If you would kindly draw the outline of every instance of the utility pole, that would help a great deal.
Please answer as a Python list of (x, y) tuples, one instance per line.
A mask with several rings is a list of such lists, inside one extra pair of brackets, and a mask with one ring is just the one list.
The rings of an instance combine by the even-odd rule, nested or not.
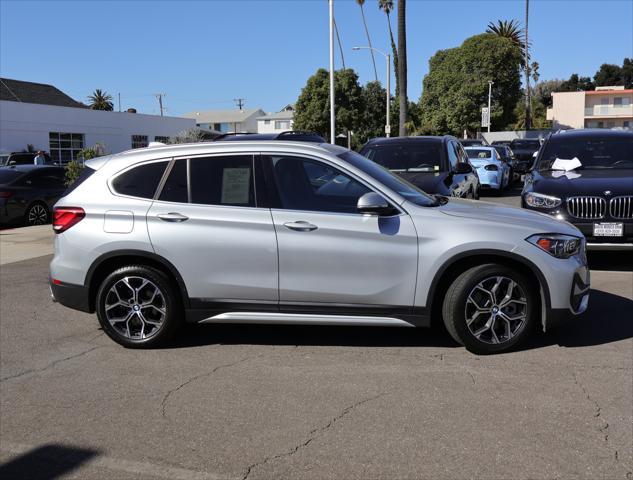
[(163, 103), (162, 99), (164, 95), (165, 97), (165, 93), (157, 93), (155, 94), (154, 94), (158, 100), (159, 103), (160, 115), (163, 116)]
[(494, 82), (491, 80), (488, 81), (489, 86), (488, 105), (488, 133), (492, 132), (491, 131), (491, 89)]
[(243, 98), (235, 98), (237, 99), (233, 99), (236, 103), (239, 110), (242, 110), (245, 104), (245, 99)]
[(330, 96), (330, 143), (335, 145), (335, 97), (334, 66), (334, 25), (333, 4), (333, 0), (329, 0), (329, 62), (330, 76), (329, 80)]
[(528, 130), (531, 128), (531, 112), (530, 89), (530, 77), (528, 33), (529, 7), (529, 0), (526, 0), (525, 7), (525, 43), (524, 47), (525, 65), (525, 87), (526, 91), (525, 96), (525, 129)]
[(119, 91), (118, 96), (118, 111), (121, 112), (121, 95)]

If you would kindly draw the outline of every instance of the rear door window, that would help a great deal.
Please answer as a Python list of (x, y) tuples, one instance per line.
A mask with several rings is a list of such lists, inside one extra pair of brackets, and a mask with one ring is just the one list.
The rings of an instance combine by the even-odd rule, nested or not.
[(254, 159), (253, 155), (228, 155), (189, 159), (190, 170), (189, 174), (191, 193), (191, 203), (198, 204), (247, 207), (255, 207), (253, 164)]
[(158, 199), (162, 201), (184, 203), (188, 203), (188, 191), (187, 168), (188, 159), (176, 160), (164, 184)]
[(160, 161), (141, 165), (133, 168), (117, 176), (112, 182), (113, 189), (119, 194), (136, 197), (150, 199), (154, 198), (159, 183), (169, 161)]

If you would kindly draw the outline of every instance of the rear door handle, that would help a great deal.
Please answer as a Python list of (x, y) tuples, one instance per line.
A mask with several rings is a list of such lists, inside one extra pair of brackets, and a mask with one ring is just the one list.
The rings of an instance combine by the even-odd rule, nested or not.
[(188, 220), (189, 217), (186, 216), (176, 212), (169, 212), (171, 213), (166, 213), (158, 214), (157, 217), (162, 220), (168, 222), (182, 222)]
[(282, 224), (287, 228), (291, 230), (298, 231), (304, 231), (304, 232), (316, 230), (318, 228), (317, 226), (305, 221), (297, 221), (293, 222), (289, 222)]

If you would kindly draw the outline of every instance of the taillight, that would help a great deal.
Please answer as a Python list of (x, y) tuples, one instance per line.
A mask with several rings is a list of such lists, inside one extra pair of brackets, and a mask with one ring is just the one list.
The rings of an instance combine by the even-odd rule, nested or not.
[(9, 191), (0, 191), (0, 198), (7, 198), (11, 197), (13, 193)]
[(58, 234), (67, 230), (80, 221), (85, 217), (85, 211), (79, 207), (56, 207), (53, 212), (53, 231)]

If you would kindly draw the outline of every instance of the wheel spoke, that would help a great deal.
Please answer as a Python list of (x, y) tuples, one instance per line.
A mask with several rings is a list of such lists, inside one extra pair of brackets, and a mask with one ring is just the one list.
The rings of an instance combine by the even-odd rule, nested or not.
[[(110, 299), (113, 303), (106, 303), (104, 307), (106, 319), (121, 336), (132, 339), (146, 339), (158, 332), (166, 317), (166, 308), (163, 292), (152, 281), (140, 276), (129, 276), (122, 278), (114, 283), (106, 296), (106, 302)], [(127, 312), (122, 316), (117, 307), (124, 308)], [(139, 303), (141, 296), (149, 296), (148, 300)]]
[(516, 285), (515, 281), (510, 280), (507, 288), (506, 293), (502, 300), (497, 304), (500, 308), (504, 306), (511, 300), (513, 293), (514, 288)]

